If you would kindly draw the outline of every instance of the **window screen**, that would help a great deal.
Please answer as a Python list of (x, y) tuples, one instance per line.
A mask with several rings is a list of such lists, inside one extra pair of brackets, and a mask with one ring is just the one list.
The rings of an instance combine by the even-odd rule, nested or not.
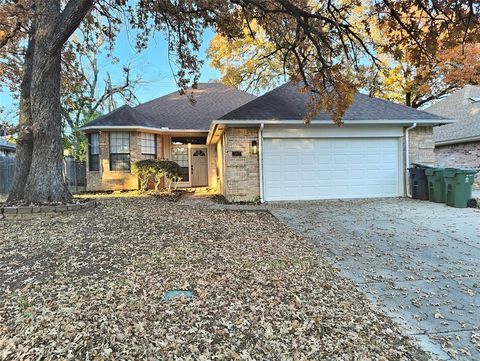
[(130, 133), (126, 132), (110, 132), (110, 170), (115, 171), (130, 171)]
[(99, 171), (99, 154), (100, 150), (99, 143), (99, 134), (97, 133), (93, 133), (89, 135), (89, 148), (88, 146), (89, 154), (89, 170), (92, 171)]

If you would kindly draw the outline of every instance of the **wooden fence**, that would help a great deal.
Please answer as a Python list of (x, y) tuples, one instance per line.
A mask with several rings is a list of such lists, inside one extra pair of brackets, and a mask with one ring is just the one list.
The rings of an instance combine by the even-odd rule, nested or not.
[(0, 193), (8, 193), (12, 185), (14, 176), (15, 166), (15, 157), (10, 157), (0, 156)]
[[(85, 190), (86, 186), (86, 166), (84, 161), (79, 161), (67, 156), (64, 160), (65, 169), (64, 167), (65, 180), (71, 192), (80, 192)], [(0, 193), (8, 193), (13, 183), (15, 167), (15, 157), (8, 157), (0, 156)]]

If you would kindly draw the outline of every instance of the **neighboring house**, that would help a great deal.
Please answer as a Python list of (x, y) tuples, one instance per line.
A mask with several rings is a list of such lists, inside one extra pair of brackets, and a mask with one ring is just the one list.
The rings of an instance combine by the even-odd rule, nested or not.
[(133, 108), (124, 106), (96, 120), (82, 129), (88, 134), (89, 146), (87, 181), (87, 190), (138, 189), (138, 180), (130, 171), (132, 161), (148, 158), (165, 158), (178, 162), (183, 169), (184, 177), (181, 187), (207, 186), (216, 189), (232, 201), (250, 201), (259, 199), (263, 201), (405, 196), (406, 163), (410, 162), (435, 163), (433, 126), (451, 121), (441, 117), (390, 102), (358, 94), (345, 115), (343, 127), (334, 126), (329, 115), (323, 112), (314, 117), (309, 125), (303, 124), (309, 94), (299, 92), (295, 86), (287, 83), (257, 98), (249, 94), (218, 84), (199, 84), (198, 89), (193, 91), (196, 102), (192, 104), (186, 96), (173, 93)]
[[(457, 91), (426, 109), (427, 112), (448, 118), (455, 119), (456, 123), (433, 128), (434, 132), (437, 161), (439, 165), (455, 167), (467, 167), (480, 168), (480, 86), (468, 85)], [(475, 181), (475, 186), (480, 187), (480, 175), (477, 174)]]
[(3, 137), (0, 136), (0, 156), (4, 156), (11, 157), (15, 156), (16, 149), (16, 145), (8, 141)]

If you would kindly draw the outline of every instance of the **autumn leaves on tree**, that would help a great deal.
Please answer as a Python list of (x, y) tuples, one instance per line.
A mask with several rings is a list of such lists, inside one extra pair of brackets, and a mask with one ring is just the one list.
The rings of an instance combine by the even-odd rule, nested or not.
[[(68, 202), (71, 196), (64, 184), (62, 174), (62, 76), (62, 58), (68, 50), (67, 41), (79, 27), (93, 31), (113, 42), (121, 23), (136, 30), (138, 49), (144, 48), (153, 32), (162, 32), (168, 42), (168, 59), (175, 59), (177, 84), (182, 89), (198, 80), (201, 62), (198, 56), (204, 29), (213, 27), (218, 34), (210, 48), (213, 64), (221, 70), (225, 82), (258, 90), (267, 88), (284, 77), (302, 85), (305, 91), (311, 94), (309, 105), (310, 115), (322, 109), (330, 113), (334, 121), (339, 122), (359, 87), (371, 89), (372, 94), (392, 98), (404, 96), (410, 105), (418, 106), (467, 82), (476, 82), (478, 74), (479, 5), (476, 1), (372, 0), (366, 3), (355, 0), (338, 1), (286, 0), (185, 0), (181, 1), (151, 0), (129, 2), (125, 0), (1, 0), (0, 5), (0, 50), (4, 59), (20, 58), (22, 65), (20, 77), (17, 81), (20, 86), (20, 129), (17, 152), (16, 179), (10, 198), (10, 202), (33, 203)], [(0, 62), (0, 78), (4, 81), (9, 69), (7, 62)]]
[[(471, 1), (465, 1), (454, 4), (443, 2), (437, 2), (437, 7), (429, 6), (428, 2), (414, 1), (393, 2), (381, 1), (369, 1), (354, 8), (348, 19), (359, 35), (372, 51), (376, 59), (365, 57), (359, 66), (351, 73), (357, 86), (367, 91), (370, 95), (417, 108), (433, 100), (438, 99), (467, 84), (480, 84), (480, 57), (478, 5)], [(274, 45), (265, 34), (265, 30), (255, 23), (245, 24), (243, 37), (232, 40), (218, 33), (210, 43), (208, 54), (211, 60), (211, 66), (219, 70), (224, 83), (256, 93), (274, 88), (280, 82), (284, 80), (283, 60), (280, 53), (275, 56), (267, 56), (275, 49)]]

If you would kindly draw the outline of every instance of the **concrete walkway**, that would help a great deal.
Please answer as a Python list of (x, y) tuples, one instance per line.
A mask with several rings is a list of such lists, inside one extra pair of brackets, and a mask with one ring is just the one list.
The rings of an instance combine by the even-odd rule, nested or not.
[(268, 204), (268, 209), (279, 219), (295, 231), (315, 242), (320, 252), (341, 270), (343, 275), (354, 280), (370, 299), (376, 303), (402, 326), (406, 334), (411, 335), (426, 350), (433, 353), (441, 359), (480, 360), (480, 209), (454, 209), (441, 204), (403, 199), (335, 201), (279, 203)]

